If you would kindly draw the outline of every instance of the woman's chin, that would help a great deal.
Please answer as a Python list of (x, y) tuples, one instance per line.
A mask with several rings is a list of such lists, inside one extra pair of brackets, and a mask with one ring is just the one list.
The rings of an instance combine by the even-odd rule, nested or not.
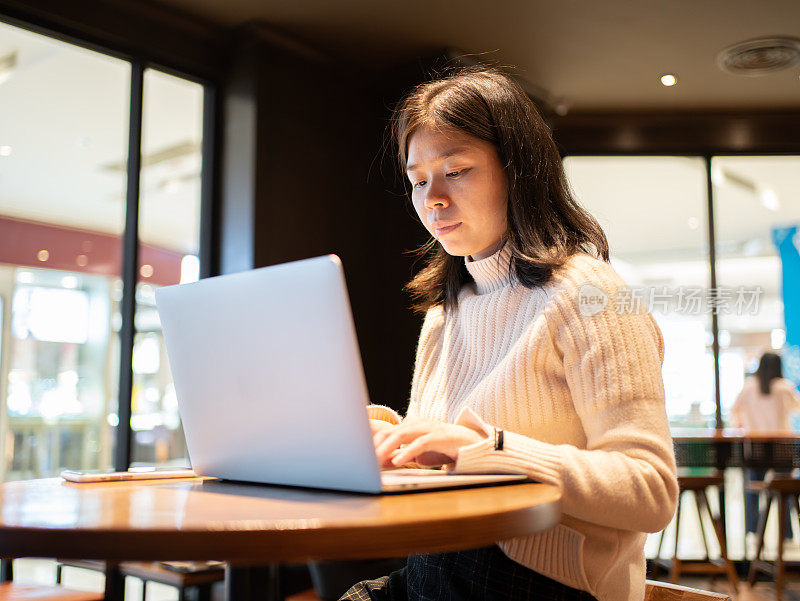
[(450, 243), (447, 243), (439, 239), (440, 244), (447, 253), (452, 256), (465, 257), (469, 255), (470, 251), (458, 245)]

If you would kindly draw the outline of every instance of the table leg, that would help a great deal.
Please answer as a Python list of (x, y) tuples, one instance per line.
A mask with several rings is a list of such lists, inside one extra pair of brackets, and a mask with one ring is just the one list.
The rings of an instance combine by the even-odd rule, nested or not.
[(124, 601), (125, 595), (125, 578), (121, 573), (118, 564), (108, 561), (105, 572), (105, 601)]
[(227, 565), (225, 577), (225, 601), (282, 601), (282, 596), (278, 564), (273, 564), (267, 567), (239, 566)]
[[(723, 540), (727, 542), (726, 514), (725, 491), (724, 479), (722, 484), (718, 488), (719, 501), (720, 523)], [(723, 470), (723, 478), (725, 473)]]

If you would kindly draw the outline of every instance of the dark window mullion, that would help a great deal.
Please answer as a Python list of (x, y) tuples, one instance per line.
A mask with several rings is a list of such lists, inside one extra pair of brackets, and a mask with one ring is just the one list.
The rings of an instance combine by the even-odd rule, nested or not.
[[(716, 262), (715, 227), (714, 220), (714, 199), (711, 162), (713, 158), (709, 155), (705, 155), (707, 186), (708, 230), (710, 274), (710, 285), (712, 293), (717, 294)], [(720, 355), (718, 314), (715, 303), (711, 311), (712, 345), (714, 360), (715, 396), (716, 412), (715, 416), (716, 428), (723, 429), (723, 423), (721, 409), (720, 378), (720, 368), (719, 363)]]
[(132, 369), (132, 361), (135, 326), (136, 299), (135, 295), (138, 276), (138, 224), (140, 181), (144, 66), (142, 62), (134, 60), (131, 65), (130, 108), (125, 228), (123, 236), (122, 272), (123, 292), (121, 307), (120, 354), (120, 364), (118, 398), (118, 420), (114, 467), (118, 471), (125, 471), (130, 467), (132, 446), (131, 427), (131, 409), (133, 374)]
[(203, 95), (203, 119), (201, 161), (200, 239), (199, 244), (200, 277), (205, 278), (219, 274), (216, 262), (216, 248), (217, 234), (216, 225), (217, 189), (215, 185), (217, 169), (217, 143), (218, 105), (216, 88), (210, 84), (205, 84)]

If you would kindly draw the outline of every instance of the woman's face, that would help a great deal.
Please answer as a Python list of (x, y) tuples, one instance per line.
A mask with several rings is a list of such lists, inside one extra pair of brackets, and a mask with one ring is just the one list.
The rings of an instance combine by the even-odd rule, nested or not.
[(451, 256), (470, 256), (474, 261), (486, 258), (498, 250), (507, 228), (507, 180), (497, 152), (492, 144), (456, 130), (440, 130), (424, 127), (412, 133), (408, 143), (407, 175), (411, 183), (413, 205), (422, 223)]

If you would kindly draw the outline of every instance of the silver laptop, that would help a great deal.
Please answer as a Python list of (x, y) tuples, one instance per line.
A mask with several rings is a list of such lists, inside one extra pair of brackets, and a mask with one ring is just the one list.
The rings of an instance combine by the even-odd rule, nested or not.
[(365, 409), (369, 400), (341, 262), (335, 254), (158, 289), (156, 297), (192, 469), (200, 475), (240, 481), (375, 493), (502, 483), (526, 479), (519, 475), (449, 475), (439, 470), (380, 470), (373, 446), (371, 430)]

